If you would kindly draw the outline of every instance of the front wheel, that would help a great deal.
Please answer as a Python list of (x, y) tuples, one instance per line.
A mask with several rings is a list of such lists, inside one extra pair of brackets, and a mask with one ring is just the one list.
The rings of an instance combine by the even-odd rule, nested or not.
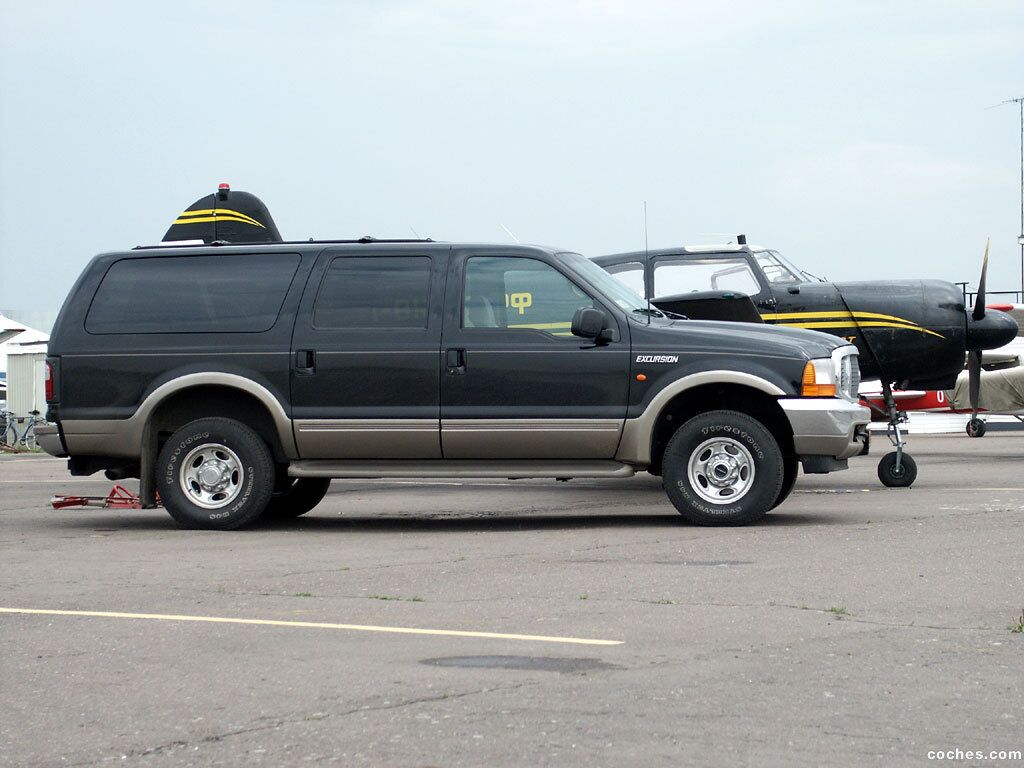
[(774, 505), (782, 490), (785, 470), (783, 455), (774, 437), (760, 422), (741, 412), (719, 410), (695, 416), (680, 426), (666, 447), (663, 463), (664, 484), (670, 500), (686, 519), (698, 525), (717, 526), (748, 524), (762, 518)]
[(227, 530), (241, 527), (255, 520), (264, 510), (270, 498), (274, 482), (274, 467), (269, 447), (252, 429), (232, 419), (220, 418), (203, 418), (185, 425), (173, 434), (160, 451), (157, 466), (157, 485), (163, 504), (171, 516), (184, 527)]
[(784, 468), (782, 485), (778, 496), (771, 508), (774, 509), (783, 503), (789, 496), (792, 492), (799, 473), (799, 462), (796, 456), (790, 455), (784, 456)]
[(917, 474), (916, 463), (912, 457), (905, 453), (901, 456), (899, 469), (896, 465), (897, 452), (893, 451), (883, 456), (878, 465), (877, 472), (880, 481), (887, 487), (909, 487), (916, 480)]

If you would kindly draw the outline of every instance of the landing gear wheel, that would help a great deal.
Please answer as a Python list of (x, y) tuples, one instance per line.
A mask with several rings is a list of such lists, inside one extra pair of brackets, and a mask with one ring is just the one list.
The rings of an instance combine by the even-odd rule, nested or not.
[(664, 485), (669, 498), (683, 517), (696, 524), (710, 526), (732, 526), (749, 524), (764, 517), (779, 497), (784, 477), (784, 457), (772, 434), (759, 422), (746, 414), (727, 410), (718, 410), (695, 416), (680, 426), (666, 447), (663, 461)]
[(324, 497), (327, 492), (331, 482), (329, 478), (284, 478), (275, 488), (268, 504), (260, 519), (269, 522), (280, 522), (294, 519), (315, 508)]
[(204, 418), (189, 423), (177, 430), (163, 446), (156, 465), (156, 484), (164, 506), (172, 517), (183, 527), (227, 530), (241, 527), (255, 520), (264, 510), (270, 498), (274, 482), (274, 467), (268, 446), (253, 430), (235, 420), (223, 418)]
[(917, 470), (916, 463), (911, 456), (905, 453), (901, 457), (899, 470), (896, 465), (897, 452), (893, 451), (883, 456), (878, 465), (877, 472), (880, 481), (887, 487), (910, 487), (917, 477)]
[(977, 417), (973, 417), (968, 422), (966, 426), (966, 432), (969, 437), (974, 438), (978, 438), (982, 437), (986, 434), (987, 428), (985, 421)]
[(789, 455), (785, 455), (784, 460), (783, 482), (778, 496), (770, 509), (774, 509), (783, 503), (791, 493), (795, 485), (799, 472), (799, 461), (795, 456)]

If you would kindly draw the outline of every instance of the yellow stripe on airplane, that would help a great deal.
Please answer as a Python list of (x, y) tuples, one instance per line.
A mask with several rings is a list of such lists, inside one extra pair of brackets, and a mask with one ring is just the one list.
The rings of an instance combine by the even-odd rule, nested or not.
[(762, 313), (762, 318), (766, 320), (799, 320), (816, 318), (867, 319), (873, 319), (886, 320), (919, 327), (917, 323), (900, 317), (871, 312), (852, 312), (843, 310), (833, 311), (796, 312), (782, 313)]
[(179, 215), (178, 219), (189, 218), (199, 216), (213, 216), (218, 218), (227, 217), (235, 217), (257, 226), (264, 227), (261, 223), (246, 214), (228, 209), (200, 209), (196, 210), (184, 211)]
[(253, 225), (262, 228), (266, 228), (262, 224), (245, 218), (241, 218), (233, 216), (220, 215), (218, 216), (211, 216), (188, 218), (180, 218), (175, 220), (173, 224), (177, 225), (197, 223), (201, 223), (231, 221)]
[(944, 336), (928, 329), (912, 324), (878, 321), (849, 322), (835, 321), (816, 321), (814, 322), (785, 322), (775, 323), (778, 325), (811, 329), (830, 328), (856, 328), (879, 327), (888, 327), (914, 331), (932, 335), (938, 338), (945, 338)]

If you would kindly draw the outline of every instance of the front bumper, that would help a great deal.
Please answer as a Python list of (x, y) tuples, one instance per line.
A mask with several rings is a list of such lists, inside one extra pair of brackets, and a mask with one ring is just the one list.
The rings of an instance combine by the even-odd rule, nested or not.
[(800, 457), (829, 457), (841, 461), (858, 454), (863, 450), (867, 436), (866, 427), (870, 420), (870, 409), (840, 398), (783, 398), (778, 401), (785, 413), (792, 428), (795, 452)]
[(54, 423), (47, 422), (38, 424), (34, 428), (34, 433), (37, 445), (47, 453), (54, 457), (63, 458), (68, 455), (63, 444), (58, 425)]

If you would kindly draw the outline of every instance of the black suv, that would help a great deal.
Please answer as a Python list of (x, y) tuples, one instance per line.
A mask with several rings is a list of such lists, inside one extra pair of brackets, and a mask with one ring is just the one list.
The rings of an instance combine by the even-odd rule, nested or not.
[(145, 248), (99, 255), (89, 263), (65, 302), (50, 340), (48, 361), (49, 423), (36, 428), (39, 444), (55, 456), (67, 456), (74, 476), (105, 470), (109, 478), (139, 477), (143, 506), (161, 504), (183, 526), (230, 529), (263, 519), (296, 517), (316, 506), (333, 478), (432, 477), (439, 476), (517, 478), (630, 477), (637, 469), (663, 475), (667, 495), (685, 518), (702, 525), (741, 524), (759, 519), (790, 494), (801, 461), (805, 472), (836, 471), (862, 449), (869, 412), (856, 403), (856, 347), (819, 332), (722, 322), (688, 321), (651, 308), (602, 269), (578, 254), (538, 247), (365, 240), (240, 246), (210, 245)]

